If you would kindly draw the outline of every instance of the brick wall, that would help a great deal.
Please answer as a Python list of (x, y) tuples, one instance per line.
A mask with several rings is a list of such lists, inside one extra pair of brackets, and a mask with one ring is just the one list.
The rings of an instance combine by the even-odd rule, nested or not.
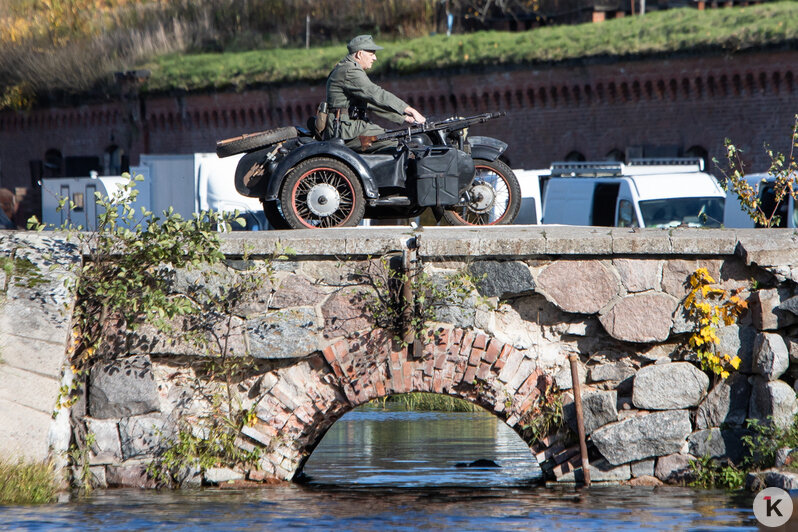
[[(772, 51), (724, 55), (583, 61), (557, 66), (500, 66), (464, 73), (430, 73), (400, 78), (384, 77), (377, 81), (431, 117), (441, 118), (454, 114), (462, 115), (504, 109), (509, 116), (472, 129), (472, 134), (494, 135), (511, 143), (507, 154), (513, 167), (542, 168), (574, 151), (589, 159), (603, 159), (609, 152), (638, 147), (650, 153), (666, 148), (676, 155), (696, 147), (707, 150), (709, 158), (723, 158), (723, 140), (729, 137), (744, 150), (753, 171), (765, 170), (768, 160), (762, 147), (765, 142), (785, 152), (798, 103), (795, 68), (798, 51)], [(325, 94), (322, 82), (311, 85), (271, 87), (238, 93), (184, 94), (173, 96), (146, 96), (142, 102), (132, 101), (0, 113), (0, 187), (28, 186), (31, 176), (31, 161), (43, 160), (46, 150), (57, 149), (64, 157), (94, 155), (100, 156), (112, 145), (122, 147), (135, 165), (141, 153), (184, 153), (213, 151), (217, 140), (282, 125), (303, 124)]]

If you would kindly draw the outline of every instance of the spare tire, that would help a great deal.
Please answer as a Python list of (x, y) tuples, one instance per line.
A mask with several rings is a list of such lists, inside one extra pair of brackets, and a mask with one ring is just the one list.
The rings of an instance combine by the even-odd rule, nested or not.
[(220, 158), (258, 149), (286, 140), (297, 137), (298, 133), (295, 127), (287, 126), (261, 132), (247, 134), (237, 137), (218, 141), (216, 147), (216, 153)]

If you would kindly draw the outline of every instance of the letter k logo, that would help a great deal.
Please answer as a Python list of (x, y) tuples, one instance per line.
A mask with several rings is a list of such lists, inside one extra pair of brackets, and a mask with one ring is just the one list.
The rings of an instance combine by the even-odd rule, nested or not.
[(777, 527), (786, 523), (790, 518), (793, 512), (793, 501), (789, 493), (781, 488), (773, 487), (769, 487), (759, 492), (754, 499), (753, 506), (754, 515), (759, 523), (767, 527)]
[(779, 503), (781, 503), (783, 499), (778, 499), (774, 503), (771, 496), (766, 496), (763, 498), (766, 502), (766, 516), (771, 517), (774, 513), (780, 517), (784, 516), (778, 508)]

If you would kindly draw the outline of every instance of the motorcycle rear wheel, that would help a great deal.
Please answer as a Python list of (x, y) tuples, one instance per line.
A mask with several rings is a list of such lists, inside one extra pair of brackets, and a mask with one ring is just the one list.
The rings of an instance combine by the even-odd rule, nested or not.
[(451, 225), (459, 226), (474, 225), (503, 225), (512, 223), (518, 215), (521, 204), (521, 195), (520, 186), (514, 173), (506, 164), (499, 160), (491, 161), (474, 159), (476, 174), (468, 192), (471, 199), (466, 205), (458, 206), (445, 210), (443, 214), (444, 219)]
[(340, 161), (325, 157), (315, 157), (301, 162), (289, 172), (281, 188), (280, 200), (284, 218), (291, 227), (296, 229), (309, 228), (349, 227), (358, 225), (364, 216), (366, 205), (362, 186), (357, 176), (348, 166)]
[(265, 215), (271, 227), (278, 230), (287, 229), (291, 229), (291, 227), (285, 219), (284, 217), (278, 200), (272, 201), (262, 201), (263, 209)]

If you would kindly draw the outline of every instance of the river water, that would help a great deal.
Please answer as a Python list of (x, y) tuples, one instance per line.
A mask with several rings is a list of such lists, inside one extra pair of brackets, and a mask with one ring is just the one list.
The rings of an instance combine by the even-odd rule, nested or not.
[[(345, 530), (359, 531), (448, 530), (679, 530), (757, 530), (751, 507), (753, 494), (671, 487), (637, 488), (618, 486), (584, 488), (539, 486), (540, 471), (527, 447), (509, 428), (489, 414), (358, 410), (349, 413), (334, 425), (306, 463), (304, 483), (245, 490), (211, 489), (188, 491), (97, 490), (88, 497), (75, 497), (61, 504), (27, 507), (0, 507), (0, 530), (139, 530), (152, 529), (189, 530), (199, 528), (213, 530)], [(479, 459), (493, 460), (501, 467), (485, 469), (454, 467), (460, 463)]]

